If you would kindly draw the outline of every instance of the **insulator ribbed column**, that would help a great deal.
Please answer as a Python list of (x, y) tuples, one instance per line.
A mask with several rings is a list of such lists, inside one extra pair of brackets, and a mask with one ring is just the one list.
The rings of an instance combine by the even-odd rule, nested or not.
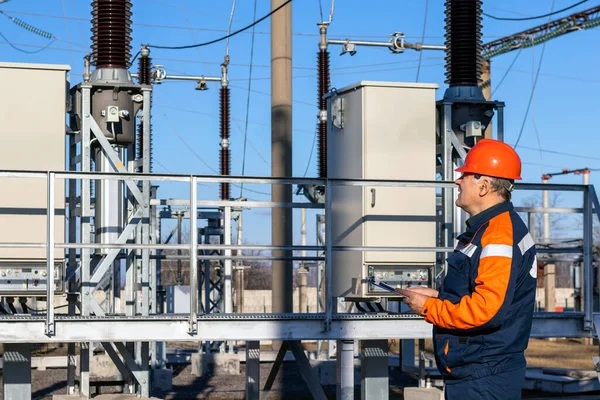
[[(220, 92), (220, 136), (221, 140), (220, 145), (221, 146), (220, 153), (220, 174), (225, 176), (230, 175), (231, 164), (229, 144), (230, 132), (230, 93), (228, 87), (221, 87)], [(230, 183), (220, 183), (220, 192), (221, 200), (230, 200)]]
[(318, 170), (320, 178), (327, 178), (327, 124), (325, 116), (327, 108), (327, 101), (323, 97), (329, 92), (330, 84), (329, 52), (325, 50), (320, 50), (318, 53), (318, 99), (319, 111), (318, 132)]
[(480, 80), (482, 61), (481, 4), (482, 0), (446, 0), (445, 6), (446, 38), (446, 82), (450, 87), (459, 86), (477, 86)]
[[(151, 71), (152, 59), (147, 55), (148, 50), (145, 48), (141, 50), (141, 55), (139, 59), (138, 83), (144, 85), (151, 85)], [(136, 159), (141, 160), (143, 157), (144, 136), (143, 138), (144, 123), (147, 121), (141, 121), (138, 125), (138, 129), (136, 145)], [(153, 154), (152, 131), (152, 126), (150, 122), (150, 134), (149, 138), (150, 150), (150, 172), (153, 172)], [(141, 166), (137, 168), (137, 172), (142, 172), (142, 168)]]
[(132, 14), (131, 9), (132, 4), (130, 0), (94, 0), (91, 4), (93, 9), (92, 12), (92, 43), (93, 59), (92, 64), (99, 68), (106, 68), (125, 69), (130, 66), (131, 34), (131, 18)]

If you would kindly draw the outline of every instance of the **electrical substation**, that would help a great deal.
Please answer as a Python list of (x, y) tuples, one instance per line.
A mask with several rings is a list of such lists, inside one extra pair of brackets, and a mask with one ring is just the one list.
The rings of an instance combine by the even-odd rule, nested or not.
[[(75, 81), (69, 65), (0, 62), (0, 84), (9, 95), (0, 97), (2, 113), (0, 159), (0, 333), (4, 399), (32, 399), (32, 368), (43, 361), (32, 355), (39, 344), (66, 345), (66, 390), (57, 399), (92, 398), (105, 386), (118, 386), (123, 398), (148, 398), (172, 390), (173, 366), (185, 359), (199, 376), (245, 364), (245, 399), (267, 398), (284, 363), (294, 363), (312, 398), (327, 399), (326, 386), (335, 386), (336, 399), (389, 399), (390, 371), (397, 367), (417, 382), (403, 393), (405, 399), (442, 398), (440, 375), (424, 350), (424, 340), (432, 337), (432, 326), (402, 303), (401, 298), (377, 285), (382, 281), (395, 288), (438, 287), (445, 277), (447, 254), (454, 251), (456, 237), (463, 232), (467, 215), (455, 205), (457, 171), (471, 148), (484, 137), (504, 141), (505, 102), (491, 99), (489, 78), (491, 57), (539, 44), (564, 34), (600, 26), (600, 6), (485, 44), (481, 40), (482, 1), (445, 0), (445, 44), (412, 43), (400, 32), (383, 41), (329, 39), (330, 20), (316, 24), (318, 177), (293, 177), (291, 159), (292, 103), (291, 24), (293, 0), (271, 0), (272, 157), (272, 176), (234, 176), (231, 167), (231, 99), (229, 55), (220, 60), (221, 76), (171, 75), (168, 65), (156, 65), (151, 58), (159, 46), (132, 47), (132, 0), (93, 0), (90, 6), (92, 21), (92, 51), (82, 59), (84, 75)], [(587, 169), (583, 169), (584, 185), (552, 184), (546, 174), (544, 183), (517, 183), (515, 189), (544, 193), (543, 207), (516, 206), (535, 239), (542, 274), (564, 259), (574, 265), (578, 309), (554, 313), (553, 275), (546, 277), (546, 311), (535, 311), (531, 334), (532, 338), (583, 338), (596, 341), (600, 323), (599, 296), (593, 249), (593, 221), (600, 217), (600, 204)], [(219, 133), (211, 136), (220, 148), (217, 175), (158, 174), (153, 169), (153, 91), (174, 81), (192, 81), (198, 90), (219, 87)], [(380, 47), (396, 55), (416, 51), (446, 53), (446, 90), (440, 91), (440, 81), (427, 83), (363, 80), (338, 88), (330, 77), (330, 49), (353, 55), (361, 46)], [(242, 304), (247, 260), (268, 261), (272, 274), (272, 313), (245, 313)], [(599, 376), (547, 374), (537, 370), (527, 374), (526, 388), (575, 393), (600, 392)], [(271, 246), (247, 245), (242, 240), (243, 214), (253, 208), (271, 209)], [(580, 213), (583, 218), (576, 243), (550, 242), (547, 223), (550, 213)], [(260, 184), (271, 189), (270, 202), (233, 197), (231, 185)], [(578, 194), (582, 208), (550, 208), (547, 194), (556, 190)], [(102, 352), (118, 372), (117, 380), (94, 379), (97, 354)], [(306, 313), (306, 285), (309, 267), (317, 276), (316, 311)], [(162, 283), (162, 264), (169, 260), (177, 262), (177, 281), (173, 286)], [(292, 211), (302, 209), (303, 245), (294, 245)], [(160, 185), (175, 182), (190, 189), (187, 198), (172, 198)], [(300, 311), (294, 309), (292, 295), (295, 263), (299, 263)], [(204, 183), (219, 184), (219, 200), (207, 199), (197, 188)], [(168, 342), (195, 345), (193, 353), (173, 352)], [(306, 245), (306, 223), (316, 227), (315, 245)], [(400, 354), (392, 358), (387, 340), (399, 340)], [(273, 362), (265, 385), (260, 364)], [(536, 215), (545, 215), (544, 232), (536, 231)], [(600, 371), (600, 357), (589, 358), (590, 369)], [(182, 262), (191, 266), (184, 286)], [(306, 210), (316, 210), (316, 220), (306, 220)], [(176, 224), (167, 241), (161, 233)], [(315, 351), (304, 348), (306, 343), (316, 344)], [(181, 240), (184, 225), (189, 241)], [(260, 348), (268, 341), (273, 351)], [(249, 257), (245, 251), (264, 251)]]

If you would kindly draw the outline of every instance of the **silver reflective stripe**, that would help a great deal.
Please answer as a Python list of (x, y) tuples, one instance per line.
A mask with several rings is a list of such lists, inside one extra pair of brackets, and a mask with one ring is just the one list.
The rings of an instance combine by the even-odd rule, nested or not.
[(473, 244), (469, 244), (469, 245), (459, 250), (461, 252), (471, 258), (477, 249), (477, 246)]
[(480, 258), (482, 259), (486, 257), (498, 256), (503, 257), (512, 258), (513, 251), (512, 246), (506, 245), (494, 244), (490, 244), (485, 246), (482, 250)]
[(530, 249), (535, 245), (535, 243), (533, 239), (529, 233), (519, 242), (518, 246), (522, 255)]

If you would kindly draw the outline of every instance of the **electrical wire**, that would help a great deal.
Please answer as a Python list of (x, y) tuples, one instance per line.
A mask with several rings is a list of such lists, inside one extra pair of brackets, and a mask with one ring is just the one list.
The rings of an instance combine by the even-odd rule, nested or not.
[(6, 44), (10, 45), (12, 48), (20, 52), (28, 54), (35, 54), (47, 49), (48, 48), (56, 41), (54, 40), (50, 41), (48, 44), (38, 50), (32, 51), (28, 51), (20, 48), (13, 44), (5, 35), (0, 32), (0, 37), (2, 37), (6, 42)]
[[(428, 12), (428, 6), (429, 0), (426, 0), (425, 5), (423, 28), (421, 42), (422, 44), (424, 41), (426, 31), (426, 27)], [(423, 51), (419, 51), (419, 57), (417, 73), (415, 82), (418, 82), (421, 68), (421, 64)]]
[(481, 13), (485, 16), (491, 18), (495, 20), (504, 21), (525, 21), (543, 18), (552, 16), (571, 9), (576, 7), (582, 4), (587, 2), (589, 0), (583, 0), (579, 2), (565, 8), (547, 14), (530, 17), (514, 18), (498, 17), (485, 13)]
[[(539, 62), (537, 71), (532, 85), (532, 89), (527, 108), (518, 137), (514, 146), (512, 146), (516, 149), (519, 143), (522, 136), (528, 115), (530, 108), (532, 104), (539, 75), (543, 61), (547, 41), (545, 41), (542, 46), (542, 50)], [(555, 0), (553, 0), (552, 7), (553, 8), (555, 4)]]
[[(210, 170), (216, 174), (220, 174), (217, 170), (211, 166), (201, 157), (198, 154), (180, 134), (171, 121), (162, 107), (161, 106), (161, 110), (167, 122), (170, 126), (173, 133), (177, 136), (196, 158)], [(247, 191), (263, 195), (271, 195), (271, 193), (264, 192), (250, 189), (246, 188)], [(232, 183), (231, 185), (239, 187), (241, 185)]]
[(319, 7), (320, 17), (320, 21), (324, 21), (322, 6), (322, 0), (317, 0)]
[[(255, 30), (253, 26), (252, 30), (252, 34), (250, 54), (250, 62), (248, 84), (247, 100), (246, 109), (245, 123), (244, 136), (243, 148), (242, 163), (241, 175), (244, 176), (245, 172), (246, 152), (247, 148), (247, 144), (249, 116), (250, 102), (252, 87), (252, 79), (253, 65), (254, 53), (255, 37), (254, 32)], [(253, 20), (257, 19), (256, 18), (257, 6), (257, 0), (254, 0)], [(242, 182), (240, 186), (240, 198), (244, 197), (243, 196), (244, 183)]]
[[(600, 161), (600, 157), (586, 156), (579, 154), (565, 152), (553, 150), (543, 149), (541, 149), (542, 152), (552, 154), (566, 156), (575, 157), (583, 159), (595, 160)], [(532, 147), (524, 146), (520, 146), (521, 149), (523, 149), (535, 151), (539, 151), (540, 149)]]
[(491, 96), (493, 97), (493, 96), (502, 84), (504, 81), (519, 57), (523, 49), (524, 48), (520, 48), (510, 65), (506, 71), (498, 84), (494, 89), (492, 92)]
[(157, 49), (178, 50), (201, 47), (216, 43), (227, 39), (245, 31), (251, 28), (264, 20), (268, 18), (284, 7), (288, 4), (292, 2), (292, 0), (287, 0), (282, 4), (278, 7), (258, 20), (256, 20), (251, 24), (232, 33), (217, 39), (210, 41), (198, 44), (179, 46), (170, 46), (148, 45), (149, 46)]
[(330, 10), (329, 23), (331, 23), (333, 19), (334, 11), (334, 0), (332, 0), (331, 8)]
[[(227, 33), (228, 36), (230, 35), (236, 4), (236, 0), (233, 0), (232, 6), (229, 23)], [(228, 57), (229, 53), (229, 41), (230, 37), (228, 37), (226, 42), (226, 54)], [(254, 16), (253, 21), (255, 18)]]
[(311, 165), (312, 157), (314, 153), (315, 146), (318, 134), (318, 127), (315, 127), (315, 132), (313, 138), (313, 142), (311, 148), (311, 150), (307, 164), (307, 165), (304, 172), (303, 177), (306, 177), (307, 174), (310, 166)]
[[(541, 166), (540, 165), (541, 171), (541, 175), (545, 174), (544, 173), (544, 165), (543, 154), (541, 151), (541, 147), (542, 147), (539, 133), (535, 119), (535, 97), (536, 96), (532, 95), (531, 105), (531, 118), (534, 129), (536, 135), (536, 139), (538, 144)], [(534, 93), (535, 78), (534, 74), (535, 64), (535, 54), (534, 47), (532, 44), (532, 68), (531, 72), (532, 76), (532, 94)], [(554, 0), (553, 1), (553, 8), (554, 6)], [(540, 59), (540, 65), (541, 63), (541, 57)], [(533, 36), (532, 41), (533, 43)]]
[[(186, 27), (190, 28), (190, 22), (188, 16), (187, 10), (184, 5), (182, 0), (180, 0), (181, 9), (183, 13), (185, 21), (186, 21)], [(189, 29), (191, 35), (195, 45), (198, 43), (195, 34), (193, 30)], [(204, 63), (204, 58), (202, 54), (199, 50), (196, 49), (196, 53), (197, 53), (202, 63)]]

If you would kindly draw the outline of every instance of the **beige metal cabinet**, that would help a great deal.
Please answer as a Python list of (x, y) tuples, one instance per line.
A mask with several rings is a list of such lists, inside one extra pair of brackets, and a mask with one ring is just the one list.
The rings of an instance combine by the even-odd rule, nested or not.
[[(435, 96), (438, 86), (433, 84), (370, 82), (363, 81), (330, 94), (328, 98), (329, 133), (328, 138), (328, 177), (343, 179), (406, 180), (435, 180), (436, 169), (435, 156)], [(434, 188), (383, 187), (349, 187), (334, 185), (329, 195), (332, 201), (332, 229), (334, 246), (432, 247), (436, 246), (436, 205)], [(335, 251), (333, 255), (333, 296), (367, 295), (365, 281), (369, 265), (384, 265), (413, 267), (432, 266), (435, 262), (435, 252)]]

